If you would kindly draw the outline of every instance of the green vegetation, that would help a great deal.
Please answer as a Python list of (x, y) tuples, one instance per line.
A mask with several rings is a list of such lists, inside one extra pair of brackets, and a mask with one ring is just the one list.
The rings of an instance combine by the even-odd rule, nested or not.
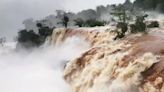
[[(57, 16), (53, 17), (58, 19), (61, 20), (56, 22), (58, 22), (57, 24), (62, 24), (66, 29), (68, 26), (68, 24), (69, 22), (76, 25), (80, 27), (87, 27), (104, 26), (105, 24), (112, 21), (117, 22), (117, 25), (116, 25), (118, 29), (116, 32), (117, 34), (114, 40), (120, 39), (125, 37), (129, 27), (130, 33), (137, 33), (139, 32), (146, 33), (147, 28), (150, 28), (159, 27), (159, 23), (156, 21), (152, 21), (150, 24), (146, 25), (145, 20), (145, 18), (149, 15), (143, 15), (143, 12), (141, 11), (150, 10), (159, 10), (159, 11), (164, 13), (164, 0), (137, 0), (133, 3), (129, 1), (131, 0), (126, 0), (124, 4), (114, 5), (100, 6), (98, 6), (96, 10), (90, 9), (82, 11), (76, 14), (74, 13), (67, 13), (64, 11), (58, 11)], [(42, 24), (42, 21), (41, 23), (37, 23), (38, 31), (38, 33), (36, 33), (32, 30), (25, 30), (27, 29), (21, 30), (18, 34), (18, 42), (21, 43), (29, 43), (33, 45), (31, 46), (39, 46), (44, 43), (46, 38), (52, 34), (53, 28), (49, 28), (49, 27)], [(105, 15), (103, 14), (108, 14), (113, 15), (113, 16), (110, 21), (107, 19), (105, 20), (101, 19), (102, 15)], [(135, 18), (135, 22), (132, 24), (129, 23), (130, 20), (130, 22), (134, 21)], [(53, 26), (55, 26), (57, 25), (54, 23), (50, 23), (55, 25), (51, 25)]]
[(90, 27), (100, 26), (104, 26), (105, 22), (94, 20), (88, 20), (85, 22), (85, 26)]
[(137, 16), (135, 22), (135, 24), (131, 24), (130, 26), (131, 30), (131, 33), (136, 33), (141, 32), (146, 33), (146, 23), (144, 23), (146, 17), (148, 17), (148, 15), (144, 14), (146, 15), (141, 16)]
[(83, 20), (79, 18), (75, 20), (75, 24), (79, 26), (80, 27), (91, 27), (100, 26), (104, 26), (105, 24), (105, 22), (91, 19), (86, 21)]
[(127, 32), (128, 28), (128, 24), (123, 22), (119, 22), (117, 25), (117, 28), (121, 29), (121, 33), (120, 31), (117, 31), (117, 35), (114, 39), (114, 40), (119, 39), (125, 37), (125, 33)]
[(164, 13), (164, 6), (163, 8), (164, 4), (164, 0), (137, 0), (134, 2), (134, 6), (140, 8), (142, 8), (144, 10), (156, 10), (160, 12)]
[(44, 26), (40, 23), (37, 23), (37, 26), (39, 31), (39, 35), (45, 38), (48, 36), (50, 36), (52, 34), (53, 28), (50, 28), (46, 26)]
[(149, 28), (154, 28), (159, 27), (159, 25), (158, 21), (152, 21), (151, 23), (146, 26)]
[(78, 27), (83, 27), (85, 23), (84, 22), (81, 18), (77, 18), (77, 19), (73, 21), (75, 21), (75, 25), (80, 26)]
[(69, 20), (69, 17), (65, 14), (62, 20), (63, 27), (64, 25), (66, 29), (67, 28)]
[(128, 18), (125, 10), (123, 6), (122, 5), (118, 6), (115, 10), (115, 12), (111, 13), (112, 15), (117, 16), (119, 20), (118, 19), (119, 22), (117, 24), (117, 28), (121, 29), (121, 31), (117, 31), (117, 35), (114, 39), (114, 40), (119, 39), (124, 37), (126, 32), (128, 31), (128, 23), (127, 22)]
[(110, 13), (113, 15), (117, 17), (118, 17), (119, 21), (125, 23), (126, 23), (128, 18), (126, 12), (125, 8), (121, 5), (120, 5), (115, 8), (113, 13)]
[(28, 31), (24, 29), (25, 30), (21, 30), (18, 34), (18, 39), (19, 45), (20, 43), (22, 47), (27, 48), (36, 47), (41, 45), (44, 41), (41, 39), (40, 38), (38, 34), (34, 33), (34, 31), (33, 30), (29, 31)]
[[(117, 32), (117, 34), (115, 38), (114, 39), (114, 40), (123, 38), (124, 36), (125, 38), (125, 34), (128, 30), (128, 23), (129, 25), (128, 21), (130, 18), (126, 16), (128, 16), (123, 6), (120, 5), (118, 8), (117, 7), (114, 13), (113, 11), (112, 15), (119, 17), (118, 18), (117, 28), (120, 29), (121, 29), (121, 31), (117, 30), (116, 34)], [(142, 16), (142, 15), (136, 17), (135, 23), (130, 25), (130, 29), (131, 33), (136, 33), (141, 32), (146, 33), (146, 30), (147, 26), (146, 28), (145, 18), (149, 16), (145, 14), (145, 15)]]
[(42, 25), (41, 23), (37, 23), (37, 25), (39, 32), (38, 34), (36, 33), (32, 30), (28, 31), (25, 29), (21, 30), (18, 32), (18, 36), (17, 41), (18, 39), (19, 45), (20, 43), (22, 47), (27, 48), (37, 47), (41, 45), (45, 42), (47, 36), (50, 36), (52, 33), (53, 29), (50, 28)]

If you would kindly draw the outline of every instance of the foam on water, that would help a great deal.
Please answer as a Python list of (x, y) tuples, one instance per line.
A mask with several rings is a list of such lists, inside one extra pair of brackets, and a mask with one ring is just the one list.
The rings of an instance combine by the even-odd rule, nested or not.
[(57, 47), (49, 46), (35, 49), (35, 50), (29, 53), (23, 52), (15, 52), (14, 49), (15, 45), (11, 43), (10, 42), (8, 47), (5, 46), (0, 48), (0, 92), (70, 92), (69, 86), (65, 82), (63, 79), (62, 73), (65, 63), (77, 56), (81, 54), (84, 50), (88, 48), (89, 45), (83, 40), (80, 39), (76, 37), (72, 37), (74, 38), (70, 38), (67, 40), (61, 45)]

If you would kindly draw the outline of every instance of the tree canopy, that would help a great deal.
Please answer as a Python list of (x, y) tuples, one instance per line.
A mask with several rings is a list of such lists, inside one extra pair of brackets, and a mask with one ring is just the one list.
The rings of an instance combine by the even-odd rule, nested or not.
[(156, 10), (161, 12), (164, 13), (164, 6), (163, 8), (164, 4), (164, 0), (136, 0), (134, 3), (135, 8), (136, 7), (140, 7), (145, 10)]

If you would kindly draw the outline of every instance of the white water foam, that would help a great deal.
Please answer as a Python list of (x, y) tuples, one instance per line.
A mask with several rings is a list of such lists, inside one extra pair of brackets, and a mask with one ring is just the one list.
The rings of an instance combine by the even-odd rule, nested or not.
[(10, 48), (8, 52), (3, 51), (5, 47), (1, 47), (0, 60), (0, 92), (70, 92), (71, 90), (67, 84), (63, 79), (62, 73), (65, 63), (77, 56), (81, 54), (83, 51), (89, 47), (88, 43), (76, 37), (74, 37), (65, 41), (62, 45), (57, 47), (49, 46), (42, 48), (35, 49), (35, 50), (29, 53), (23, 52), (16, 52), (12, 49)]

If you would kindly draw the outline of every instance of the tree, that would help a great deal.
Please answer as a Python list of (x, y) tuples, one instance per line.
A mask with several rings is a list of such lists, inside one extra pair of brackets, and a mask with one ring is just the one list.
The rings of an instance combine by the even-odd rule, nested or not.
[(124, 37), (126, 32), (127, 32), (128, 28), (128, 23), (127, 22), (128, 18), (126, 12), (126, 11), (122, 5), (120, 5), (116, 7), (114, 11), (116, 12), (110, 13), (113, 15), (117, 17), (118, 17), (119, 21), (117, 24), (117, 28), (121, 29), (121, 32), (119, 31), (116, 32), (117, 34), (115, 38), (113, 39), (115, 40), (119, 38), (119, 39)]
[(52, 34), (53, 29), (46, 26), (40, 23), (37, 23), (37, 26), (39, 30), (39, 33), (38, 34), (33, 31), (34, 30), (29, 30), (29, 31), (25, 29), (21, 30), (18, 32), (18, 36), (17, 39), (19, 44), (25, 48), (30, 48), (37, 47), (43, 44), (45, 41), (47, 37), (48, 36)]
[(145, 18), (149, 15), (144, 15), (142, 16), (138, 16), (137, 15), (135, 24), (139, 32), (145, 32), (146, 30), (146, 23), (144, 23)]
[(80, 18), (79, 18), (75, 20), (76, 25), (80, 26), (78, 27), (84, 27), (82, 26), (89, 27), (102, 26), (106, 25), (105, 24), (105, 22), (103, 21), (99, 21), (94, 19), (90, 19), (85, 21)]
[(161, 12), (164, 13), (164, 9), (163, 4), (164, 6), (164, 0), (137, 0), (134, 2), (134, 6), (138, 8), (142, 8), (144, 10), (156, 10)]
[(123, 5), (119, 5), (114, 8), (114, 12), (111, 13), (111, 15), (113, 15), (117, 17), (118, 17), (118, 21), (121, 22), (126, 23), (128, 19), (128, 17), (125, 9)]
[(20, 30), (18, 34), (18, 43), (21, 44), (22, 47), (27, 48), (37, 47), (41, 45), (43, 43), (41, 39), (40, 41), (39, 35), (35, 34), (33, 30), (28, 31), (25, 29), (21, 30)]
[(88, 27), (103, 26), (104, 26), (105, 22), (101, 21), (97, 21), (97, 20), (90, 19), (90, 20), (85, 21), (84, 25)]
[(43, 24), (39, 23), (37, 23), (37, 26), (39, 30), (39, 35), (45, 38), (46, 38), (46, 37), (51, 35), (53, 31), (53, 28), (49, 28), (48, 26), (44, 26)]
[(85, 21), (90, 20), (95, 20), (97, 18), (98, 12), (96, 12), (96, 11), (92, 9), (87, 9), (89, 10), (84, 10), (76, 14), (78, 15), (75, 15), (79, 18), (80, 18)]
[(114, 39), (114, 40), (119, 39), (125, 37), (125, 33), (127, 32), (128, 28), (128, 24), (123, 22), (118, 22), (117, 27), (117, 28), (121, 29), (121, 32), (117, 31), (117, 34), (115, 38)]
[(80, 19), (82, 18), (76, 18), (78, 19), (74, 20), (75, 21), (75, 25), (79, 25), (77, 26), (82, 27), (84, 24), (84, 20)]
[(3, 37), (1, 38), (0, 39), (0, 45), (3, 46), (6, 41), (6, 39), (7, 38)]
[(131, 24), (130, 27), (131, 29), (131, 33), (143, 32), (146, 33), (146, 23), (144, 23), (146, 17), (148, 17), (148, 15), (146, 13), (145, 15), (137, 16), (136, 17), (135, 24)]
[(64, 28), (67, 28), (69, 20), (69, 18), (65, 13), (62, 20), (62, 24), (66, 27)]

